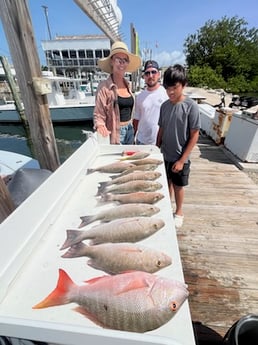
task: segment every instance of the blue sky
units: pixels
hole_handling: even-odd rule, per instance
[[[121,10],[123,17],[120,30],[126,43],[130,48],[130,25],[133,24],[139,35],[140,41],[140,48],[145,53],[144,57],[156,59],[162,66],[166,66],[176,63],[184,63],[183,44],[188,35],[195,33],[209,20],[218,20],[225,16],[230,17],[237,16],[246,20],[249,28],[258,27],[258,21],[257,16],[258,8],[258,4],[257,0],[200,0],[196,1],[184,0],[177,1],[173,0],[117,0],[117,4]],[[29,0],[28,2],[41,63],[45,64],[44,55],[41,46],[41,40],[48,39],[48,33],[46,21],[43,9],[43,5],[48,7],[48,16],[52,37],[59,35],[100,34],[102,33],[98,28],[76,4],[73,0]],[[0,55],[6,56],[10,62],[11,58],[2,25],[0,25]]]

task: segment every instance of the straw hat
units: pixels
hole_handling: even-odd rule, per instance
[[[109,56],[105,58],[99,59],[97,63],[101,70],[108,73],[112,73],[112,67],[110,61],[111,57],[116,54],[118,53],[122,53],[126,54],[129,58],[129,63],[126,68],[126,72],[133,72],[137,70],[141,65],[141,58],[137,55],[135,55],[129,52],[126,44],[120,41],[116,41],[118,42],[113,43]]]

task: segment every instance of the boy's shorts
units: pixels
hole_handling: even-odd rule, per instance
[[[168,181],[171,181],[174,185],[179,186],[187,186],[188,184],[189,177],[190,171],[190,167],[191,163],[190,160],[186,163],[185,163],[182,170],[176,173],[171,171],[173,164],[176,162],[171,162],[165,161],[165,167]]]

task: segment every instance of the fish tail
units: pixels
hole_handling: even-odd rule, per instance
[[[80,223],[79,228],[83,227],[89,224],[93,221],[93,217],[91,216],[82,216],[80,217],[81,221],[81,225]]]
[[[61,269],[59,269],[59,276],[58,281],[56,287],[47,297],[37,304],[32,307],[34,309],[38,309],[61,305],[70,303],[70,301],[68,297],[68,294],[71,288],[75,286],[74,282],[71,279],[65,271]]]
[[[87,174],[86,172],[87,175],[92,173],[96,170],[92,168],[88,168],[90,169],[87,169]]]
[[[85,249],[87,246],[87,245],[81,242],[76,244],[75,244],[70,247],[68,251],[67,251],[60,257],[65,258],[73,258],[78,257],[85,256]]]
[[[99,183],[100,187],[99,185],[97,195],[98,196],[103,192],[107,185],[107,182],[101,182]]]
[[[79,230],[68,229],[67,231],[66,229],[67,237],[65,241],[60,249],[61,250],[65,249],[72,246],[73,245],[81,241],[81,234],[84,232]]]
[[[112,194],[110,193],[104,193],[106,194],[102,194],[101,197],[102,202],[105,202],[112,201]]]
[[[121,176],[121,174],[114,174],[116,175],[111,175],[109,176],[111,179],[112,180],[116,178]]]

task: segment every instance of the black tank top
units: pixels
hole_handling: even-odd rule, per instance
[[[131,116],[134,103],[134,100],[132,96],[126,97],[122,97],[118,96],[118,103],[120,114],[120,121],[122,122],[126,122],[131,120]]]

